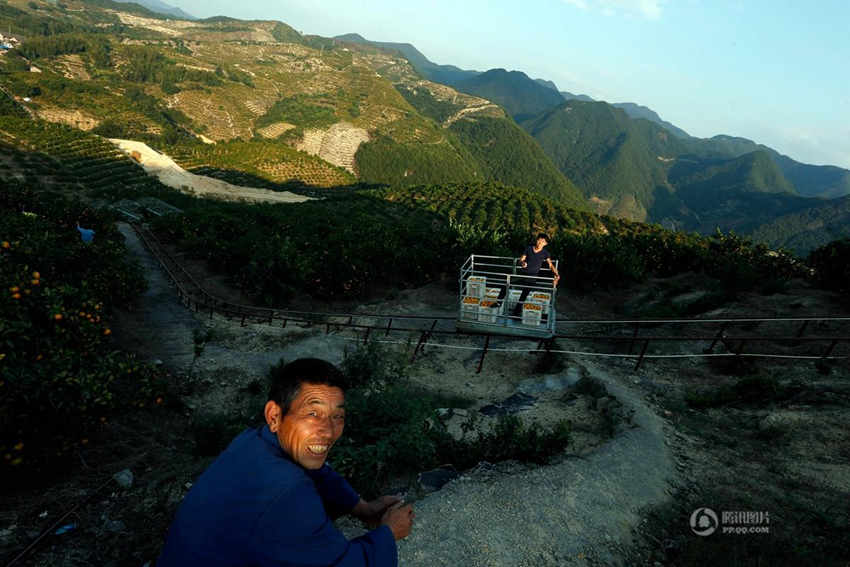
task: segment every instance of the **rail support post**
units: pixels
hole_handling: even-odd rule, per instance
[[[827,349],[822,356],[821,359],[824,360],[830,355],[835,347],[839,341],[839,339],[832,339],[831,343]]]
[[[438,321],[439,320],[435,319],[432,324],[429,330],[422,331],[419,341],[413,353],[411,358],[411,362],[413,362],[418,352],[424,352],[424,348],[433,331],[435,328]]]
[[[650,340],[644,340],[644,343],[641,352],[634,368],[634,372],[638,370],[643,360],[648,347],[649,341]]]
[[[629,347],[628,354],[632,354],[633,349],[635,342],[636,342],[640,327],[640,322],[636,322],[634,328],[634,332],[633,330],[632,338],[629,344]]]
[[[482,369],[483,365],[484,359],[488,351],[490,338],[489,334],[485,336],[485,341],[484,345],[478,365],[476,373],[480,373]]]
[[[714,349],[718,341],[724,338],[726,328],[728,324],[724,323],[719,330],[715,336],[713,341],[709,347],[703,350],[703,354],[709,354],[713,353],[713,349]]]

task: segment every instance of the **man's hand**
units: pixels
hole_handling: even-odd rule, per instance
[[[406,537],[410,534],[415,514],[411,504],[402,505],[402,502],[397,502],[385,512],[381,520],[381,524],[388,526],[392,532],[396,541]]]
[[[558,284],[561,276],[557,275],[554,277],[553,284],[553,289],[555,286],[556,288]]]
[[[351,512],[351,515],[363,521],[371,527],[375,527],[382,522],[382,517],[388,508],[402,501],[401,496],[395,496],[385,495],[368,502],[362,499],[357,504]]]

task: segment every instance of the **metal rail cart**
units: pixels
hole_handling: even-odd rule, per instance
[[[537,338],[550,338],[554,336],[556,323],[556,288],[554,284],[554,275],[547,265],[542,268],[537,276],[528,276],[518,272],[518,258],[472,254],[460,268],[459,280],[458,316],[456,326],[458,330],[488,334],[499,334]],[[519,302],[524,290],[528,291],[525,301]],[[558,260],[552,260],[557,269]]]

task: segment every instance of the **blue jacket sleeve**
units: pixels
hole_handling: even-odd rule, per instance
[[[308,476],[314,481],[317,490],[325,506],[327,514],[334,519],[350,512],[359,501],[360,497],[347,481],[325,463],[320,469],[307,471]]]
[[[391,531],[387,526],[382,526],[362,536],[349,541],[334,525],[326,513],[320,496],[312,482],[306,482],[287,492],[273,502],[257,522],[252,537],[256,565],[264,567],[280,566],[293,567],[397,567],[397,547]]]

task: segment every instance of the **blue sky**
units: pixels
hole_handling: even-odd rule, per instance
[[[521,2],[471,0],[435,1],[269,0],[171,0],[173,4],[198,17],[225,15],[246,19],[276,19],[304,33],[331,36],[355,31],[370,40],[412,43],[432,61],[481,71],[496,67],[523,71],[533,78],[551,79],[562,90],[612,102],[635,102],[652,108],[665,119],[699,137],[727,134],[753,139],[802,162],[850,167],[850,3],[845,0],[739,0],[528,0]]]

